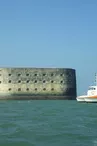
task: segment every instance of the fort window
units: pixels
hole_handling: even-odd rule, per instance
[[[71,72],[70,74],[69,72],[69,76],[72,76]]]
[[[25,89],[28,91],[29,91],[29,88]]]
[[[26,75],[27,76],[29,76],[28,72]]]
[[[19,80],[18,83],[21,83],[21,80]]]
[[[54,91],[54,88],[51,88],[52,91]]]
[[[21,88],[18,88],[18,91],[21,91]]]
[[[11,74],[8,75],[11,76]]]
[[[52,76],[55,74],[51,73],[51,77]]]
[[[54,83],[53,79],[51,82],[52,83]]]
[[[35,80],[34,83],[37,83],[37,80]]]
[[[37,88],[35,88],[35,91],[37,91]]]
[[[29,83],[31,81],[27,80],[26,83]]]
[[[34,74],[34,76],[37,76],[37,74]]]
[[[21,74],[18,74],[19,77]]]
[[[43,75],[44,76],[46,76],[45,72]]]
[[[60,83],[63,83],[63,81],[60,81]]]
[[[11,88],[7,89],[10,91],[11,91]]]
[[[47,81],[43,80],[43,84],[44,83]]]
[[[46,89],[47,88],[43,88],[44,92]]]
[[[11,83],[11,80],[9,80],[8,83]]]
[[[60,74],[60,76],[63,76],[63,74]]]

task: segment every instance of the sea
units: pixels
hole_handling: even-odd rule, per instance
[[[97,146],[97,104],[95,103],[80,103],[75,100],[6,100],[4,101],[0,101],[0,146]]]

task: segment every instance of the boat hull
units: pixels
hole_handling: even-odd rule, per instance
[[[85,95],[81,96],[79,96],[75,99],[79,102],[85,102],[85,97],[88,97]]]
[[[96,99],[97,95],[96,97],[87,97],[85,98],[85,102],[88,102],[97,103],[97,97]]]

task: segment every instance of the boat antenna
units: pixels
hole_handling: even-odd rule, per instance
[[[95,83],[97,87],[97,73],[95,73]]]

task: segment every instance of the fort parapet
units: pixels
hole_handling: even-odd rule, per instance
[[[0,99],[69,99],[71,100],[76,99],[76,72],[74,69],[64,68],[0,68]]]

